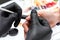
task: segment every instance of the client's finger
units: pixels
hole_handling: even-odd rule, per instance
[[[29,25],[28,21],[25,21],[22,26],[23,26],[25,34],[28,30],[28,25]]]
[[[24,36],[26,39],[26,34],[28,30],[28,21],[25,21],[22,26],[23,26],[24,30]]]
[[[27,18],[26,16],[26,21],[24,22],[22,26],[23,26],[24,30],[24,32],[27,32],[28,31],[28,27],[30,19],[30,16],[28,16]]]
[[[27,22],[28,21],[32,20],[31,19],[30,16],[26,17]]]

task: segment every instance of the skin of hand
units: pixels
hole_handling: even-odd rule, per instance
[[[60,23],[60,9],[57,11],[50,12],[42,11],[43,12],[39,11],[38,14],[38,16],[41,17],[45,18],[49,23],[51,28],[53,28],[59,21]],[[28,25],[29,26],[30,19],[31,19],[29,15],[27,18],[26,16],[26,21],[24,22],[22,26],[23,26],[25,35],[24,35],[26,39],[26,33],[27,33],[29,29]]]
[[[49,23],[51,27],[54,27],[59,21],[60,23],[60,14],[59,10],[57,11],[50,12],[52,11],[48,12],[44,11],[42,12],[37,13],[42,17],[46,19]]]

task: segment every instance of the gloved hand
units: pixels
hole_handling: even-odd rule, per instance
[[[14,26],[17,27],[20,21],[22,15],[22,11],[21,7],[14,2],[4,7],[3,8],[7,9],[16,13],[18,14],[16,15],[18,15],[16,20],[15,21]]]
[[[36,10],[32,10],[31,13],[30,17],[31,15],[31,21],[29,27],[29,29],[27,33],[26,40],[50,40],[52,32],[52,31],[49,24],[44,18],[38,17]]]
[[[11,13],[0,10],[0,37],[3,36],[4,38],[5,34],[6,36],[8,32],[8,34],[13,36],[13,35],[17,34],[18,31],[17,31],[13,29],[14,32],[12,32],[12,29],[10,29],[12,25],[12,24],[15,20],[14,26],[17,27],[20,22],[20,21],[22,14],[22,9],[14,2],[15,3],[11,3],[10,5],[3,7],[4,8],[14,12],[15,13]]]
[[[10,13],[0,10],[0,37],[7,33],[10,29],[12,25],[12,23],[16,20],[18,15],[16,14],[18,13]]]

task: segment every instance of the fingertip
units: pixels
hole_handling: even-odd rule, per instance
[[[43,13],[39,11],[38,13],[38,17],[39,15],[40,17],[44,14]]]
[[[26,20],[29,21],[31,19],[29,15],[27,18],[26,16]]]

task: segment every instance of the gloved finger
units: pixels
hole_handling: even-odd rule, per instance
[[[21,10],[16,12],[18,16],[17,17],[15,21],[14,26],[17,27],[20,22],[22,14],[22,9],[19,9]]]
[[[18,29],[14,28],[10,29],[8,34],[11,36],[16,36],[18,33]]]
[[[20,20],[18,19],[16,20],[15,21],[14,26],[17,27],[20,22]]]
[[[22,10],[16,3],[15,5],[16,11],[17,15],[18,15],[16,20],[15,21],[14,26],[17,27],[20,22],[22,14]]]
[[[30,14],[31,18],[31,22],[34,23],[32,24],[39,23],[37,12],[37,11],[33,9],[31,12],[31,16]]]

